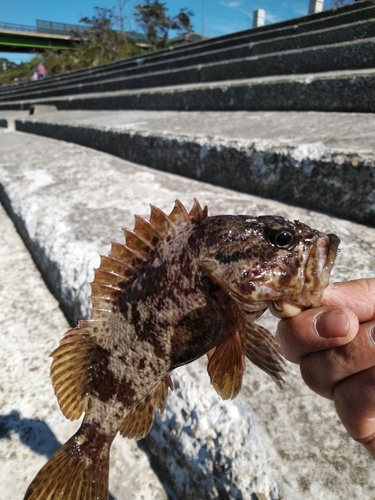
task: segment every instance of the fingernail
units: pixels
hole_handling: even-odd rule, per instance
[[[314,325],[316,333],[321,337],[326,338],[331,338],[344,337],[347,335],[349,328],[349,323],[347,315],[342,309],[337,308],[330,311],[325,312],[321,313],[314,318]]]
[[[373,326],[373,328],[372,326],[368,332],[369,337],[371,341],[375,344],[375,326]]]

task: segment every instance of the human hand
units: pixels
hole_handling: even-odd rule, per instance
[[[279,322],[276,336],[287,359],[300,365],[301,374],[307,385],[318,394],[334,401],[338,415],[351,437],[366,447],[375,458],[375,279],[362,279],[337,284],[326,289],[322,301],[322,307],[304,311],[296,316]]]

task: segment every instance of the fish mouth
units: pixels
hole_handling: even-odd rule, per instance
[[[324,290],[328,285],[331,272],[337,255],[340,239],[334,234],[326,234],[319,233],[318,239],[312,248],[306,264],[305,279],[300,295],[297,301],[291,301],[287,299],[278,300],[273,302],[273,309],[278,317],[286,318],[295,316],[305,309],[317,307],[321,306],[321,302]]]

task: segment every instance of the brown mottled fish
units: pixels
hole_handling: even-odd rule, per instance
[[[269,331],[253,322],[274,302],[288,314],[294,314],[304,308],[319,306],[336,256],[339,240],[336,235],[325,235],[297,221],[293,223],[279,216],[222,215],[209,217],[195,199],[190,213],[178,200],[169,216],[153,205],[149,222],[136,215],[135,230],[124,229],[127,244],[113,243],[109,256],[103,257],[92,284],[92,304],[91,317],[66,333],[52,356],[51,376],[61,410],[68,419],[76,419],[85,414],[81,427],[51,458],[36,476],[26,492],[25,499],[108,500],[109,453],[111,444],[118,431],[124,437],[139,439],[149,434],[155,410],[164,411],[169,387],[173,389],[170,374],[176,367],[189,363],[204,355],[208,355],[208,371],[213,386],[223,399],[232,399],[240,392],[246,357],[266,372],[280,385],[282,381],[283,359],[276,341]]]

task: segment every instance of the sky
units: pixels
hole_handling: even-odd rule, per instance
[[[264,9],[266,13],[265,23],[269,24],[306,15],[308,11],[309,0],[166,0],[159,0],[167,7],[169,15],[173,16],[177,14],[181,8],[187,8],[193,11],[194,15],[191,19],[195,32],[202,33],[209,37],[214,37],[251,28],[252,24],[253,11],[257,9]],[[118,0],[17,0],[0,0],[0,23],[10,23],[35,26],[37,19],[71,24],[79,24],[80,17],[93,17],[95,6],[110,8],[118,6]],[[125,30],[139,30],[133,18],[134,4],[143,3],[142,0],[127,0],[123,11],[126,16],[125,23]],[[31,56],[18,54],[0,53],[0,58],[4,57],[17,63],[30,60]],[[330,0],[325,0],[323,8],[329,8]]]

